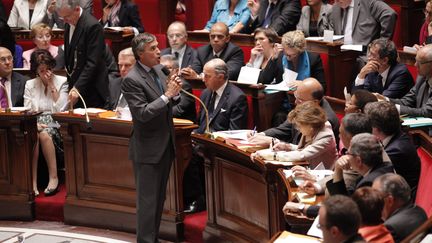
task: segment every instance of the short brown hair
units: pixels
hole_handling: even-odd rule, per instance
[[[327,119],[326,115],[324,111],[316,102],[312,101],[306,101],[294,107],[296,108],[288,114],[288,121],[292,123],[298,123],[312,126],[314,129],[319,130],[323,128]]]
[[[269,40],[270,43],[276,43],[278,39],[278,34],[271,28],[265,28],[259,27],[261,28],[258,28],[254,31],[253,36],[254,36],[259,33],[263,33]]]

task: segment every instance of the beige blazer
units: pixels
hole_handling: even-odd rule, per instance
[[[34,111],[42,111],[39,108],[39,101],[41,96],[44,95],[45,86],[43,84],[41,79],[38,76],[37,78],[29,80],[26,83],[24,93],[24,106],[30,108]],[[62,76],[54,75],[53,80],[55,86],[59,93],[59,97],[57,102],[52,102],[51,109],[50,111],[43,111],[44,112],[60,112],[62,108],[66,105],[68,97],[68,87],[67,78]]]
[[[37,0],[33,13],[31,21],[29,15],[29,5],[28,0],[15,0],[13,7],[9,16],[8,23],[9,27],[19,27],[25,29],[31,29],[32,26],[38,23],[47,22],[47,14],[48,0]]]

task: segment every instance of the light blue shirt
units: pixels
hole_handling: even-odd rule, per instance
[[[233,16],[230,16],[229,11],[230,0],[217,0],[217,2],[215,3],[211,18],[206,24],[205,29],[210,30],[213,24],[217,22],[222,22],[226,24],[230,31],[238,23],[240,22],[246,25],[250,17],[250,11],[247,5],[247,0],[239,0],[234,10]]]

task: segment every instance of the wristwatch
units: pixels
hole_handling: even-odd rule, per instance
[[[302,214],[305,207],[305,204],[301,203],[299,203],[298,206],[299,213],[300,211]]]

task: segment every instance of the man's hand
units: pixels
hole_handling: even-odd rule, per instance
[[[295,214],[303,214],[302,210],[300,210],[302,204],[300,203],[290,202],[286,202],[286,203],[283,208],[283,211],[285,215],[294,213]],[[304,205],[303,211],[308,208],[308,205]]]
[[[378,71],[380,66],[379,62],[374,60],[371,60],[366,63],[366,64],[361,70],[358,75],[359,78],[361,79],[365,79],[365,76],[370,73]]]
[[[255,17],[258,15],[258,12],[260,8],[260,1],[258,0],[248,0],[247,3],[247,7],[250,9],[251,13],[252,16]]]
[[[183,78],[188,79],[198,79],[200,78],[198,74],[189,66],[190,67],[183,68],[180,70],[180,74],[181,74]]]
[[[377,93],[373,93],[376,97],[378,100],[379,101],[386,101],[387,100],[385,96],[381,94]]]
[[[174,74],[175,75],[171,75],[167,81],[167,89],[164,95],[169,98],[171,98],[179,94],[180,91],[182,87],[182,83],[180,78],[178,75]]]
[[[78,92],[76,88],[72,88],[72,89],[69,93],[68,101],[72,106],[76,104],[78,100],[79,97]]]
[[[300,188],[299,189],[304,192],[308,194],[309,195],[314,195],[318,194],[318,188],[317,188],[315,183],[311,181],[306,181],[298,187]]]
[[[279,142],[275,144],[272,149],[275,151],[291,151],[292,149],[290,144],[289,143]]]
[[[351,166],[350,161],[354,159],[352,155],[342,155],[335,163],[335,167],[333,177],[333,181],[336,182],[343,180],[343,170],[347,170],[351,169]]]
[[[255,145],[266,147],[270,145],[272,141],[272,137],[267,136],[263,133],[259,133],[252,136],[251,137],[248,133],[248,141],[253,144],[257,144]]]
[[[316,177],[308,172],[308,170],[302,166],[299,166],[297,165],[291,168],[291,169],[293,173],[294,177],[304,179],[302,180],[316,181]]]

